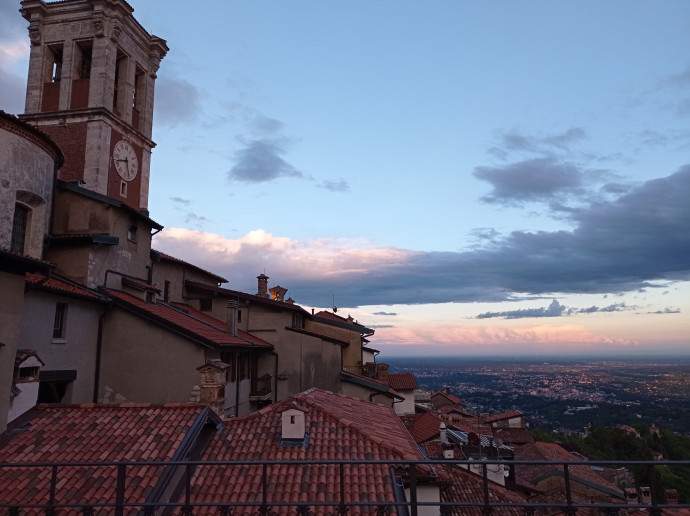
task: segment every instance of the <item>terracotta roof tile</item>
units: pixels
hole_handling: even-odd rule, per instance
[[[407,390],[414,389],[418,388],[414,374],[410,373],[389,373],[387,379],[388,385],[394,389],[399,390]]]
[[[408,427],[409,432],[417,443],[422,443],[438,436],[440,431],[440,424],[444,421],[439,417],[432,413],[426,413],[417,418]]]
[[[439,391],[432,394],[431,398],[438,396],[444,397],[456,405],[460,405],[461,403],[461,399],[453,395],[442,391]]]
[[[173,407],[125,406],[71,406],[39,405],[35,410],[35,415],[21,431],[11,432],[12,437],[0,449],[0,462],[16,463],[80,462],[138,460],[170,460],[191,427],[206,407],[196,404],[180,404]],[[94,503],[100,501],[115,502],[115,482],[117,471],[115,467],[84,468],[80,467],[64,467],[58,469],[59,479],[56,495],[56,502],[73,503],[75,498],[85,503]],[[0,470],[0,502],[6,504],[48,503],[51,467],[32,467]],[[160,473],[155,466],[140,466],[136,472],[141,479],[133,483],[129,475],[126,496],[129,501],[145,501],[146,491],[154,486]],[[175,425],[167,423],[172,416]]]
[[[172,303],[172,305],[183,310],[193,317],[209,324],[225,332],[226,323],[216,318],[189,305],[182,303]],[[274,346],[268,342],[245,331],[238,329],[237,332],[239,337],[251,343],[256,346],[271,348]]]
[[[104,300],[103,296],[79,284],[57,276],[48,276],[41,274],[28,273],[26,276],[26,282],[34,287],[73,297],[77,297],[95,300]]]
[[[226,421],[225,428],[216,433],[203,454],[202,460],[336,460],[334,453],[341,453],[344,459],[361,460],[423,460],[423,455],[397,417],[392,409],[319,389],[312,389],[246,417]],[[340,473],[337,465],[307,465],[292,464],[269,468],[269,501],[291,501],[326,500],[326,493],[331,499],[339,500]],[[249,501],[251,493],[261,493],[261,466],[212,466],[199,466],[193,481],[192,496],[194,500],[221,498],[231,503]],[[371,465],[351,465],[344,468],[344,477],[346,502],[365,501],[394,501],[393,483],[387,466]],[[309,438],[307,447],[280,447],[281,415],[294,402],[305,408],[305,427]],[[276,508],[276,514],[286,514],[288,509]],[[241,477],[242,481],[235,484],[231,479]]]
[[[493,434],[495,438],[500,438],[505,444],[514,444],[519,445],[534,442],[534,439],[527,428],[493,428]]]
[[[256,338],[246,339],[240,336],[234,336],[208,321],[208,316],[197,318],[188,311],[160,302],[150,304],[123,292],[107,288],[106,292],[120,303],[135,308],[151,317],[176,326],[193,335],[197,336],[213,345],[237,347],[256,347],[271,349],[272,345]],[[222,322],[215,320],[216,324],[220,322],[222,328]]]
[[[482,478],[472,474],[458,467],[439,465],[435,467],[441,478],[448,483],[441,490],[441,501],[451,503],[455,501],[472,502],[484,502],[484,486]],[[490,483],[488,487],[488,497],[490,503],[526,503],[525,499],[501,486]],[[518,507],[493,507],[492,515],[522,516],[523,510]],[[462,516],[479,516],[483,514],[482,508],[462,507],[454,507],[451,514]]]
[[[523,417],[524,414],[522,412],[515,410],[511,411],[492,415],[483,416],[484,421],[490,423],[503,420],[515,418],[519,417]]]
[[[572,461],[578,459],[556,443],[534,442],[520,446],[515,449],[515,460],[563,461]],[[588,465],[569,465],[571,481],[583,480],[590,485],[602,490],[615,493],[622,497],[622,491],[614,484],[610,482],[600,475]],[[521,465],[516,468],[516,474],[522,481],[535,486],[543,479],[553,474],[563,474],[563,464],[551,464],[536,465]]]

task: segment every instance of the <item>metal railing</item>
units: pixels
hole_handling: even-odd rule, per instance
[[[50,515],[79,513],[87,515],[105,511],[116,516],[134,513],[146,515],[169,513],[191,516],[197,511],[229,516],[234,512],[265,515],[287,508],[306,515],[311,510],[324,510],[343,515],[355,509],[360,513],[417,515],[420,509],[432,507],[437,514],[465,514],[464,509],[479,510],[482,515],[501,514],[501,508],[519,509],[526,516],[555,511],[568,516],[577,514],[579,509],[598,509],[605,515],[625,514],[629,509],[646,509],[651,516],[662,515],[662,510],[689,509],[690,503],[661,503],[653,482],[649,487],[651,496],[649,503],[631,503],[621,498],[621,502],[576,502],[571,484],[580,480],[573,480],[572,466],[606,466],[643,468],[650,473],[659,466],[675,466],[690,468],[690,461],[556,461],[452,460],[399,461],[195,461],[0,463],[0,509],[11,516],[29,513]],[[564,488],[562,499],[547,502],[498,502],[493,500],[495,484],[488,479],[489,465],[501,465],[505,468],[539,465],[557,466],[561,468]],[[295,499],[269,500],[269,476],[271,468],[286,466],[328,466],[337,472],[338,483],[331,493],[331,500],[301,499],[297,491]],[[230,502],[226,499],[204,500],[194,493],[195,473],[204,467],[252,467],[261,469],[260,489],[252,494],[252,500]],[[470,465],[476,466],[479,461],[483,475],[476,477],[482,488],[482,496],[472,500],[448,500],[441,496],[438,501],[419,501],[420,480],[427,482],[439,469],[460,467],[465,474]],[[349,469],[367,465],[386,468],[393,482],[388,491],[395,493],[394,499],[386,501],[356,501],[348,499],[345,482]],[[60,471],[76,472],[83,468],[86,473],[106,470],[109,483],[103,481],[99,492],[102,499],[81,500],[74,485]],[[133,496],[128,490],[133,485],[127,474],[148,467],[153,468],[157,484],[147,498]],[[12,495],[12,487],[23,478],[21,473],[28,470],[32,479],[33,490],[42,483],[46,491],[32,494],[25,491],[26,499],[22,499],[22,493]],[[112,496],[102,494],[109,490]],[[22,489],[28,489],[23,482]]]

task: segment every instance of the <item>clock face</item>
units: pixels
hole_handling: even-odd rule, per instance
[[[138,160],[134,149],[130,143],[121,139],[120,141],[115,144],[113,151],[113,161],[118,174],[126,181],[131,181],[136,177],[138,170]]]

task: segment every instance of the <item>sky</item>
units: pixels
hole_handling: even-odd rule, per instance
[[[170,49],[157,74],[149,210],[152,218],[166,227],[153,238],[153,247],[227,278],[226,287],[255,294],[261,272],[307,310],[333,308],[376,330],[370,344],[385,356],[579,354],[626,356],[690,354],[690,5],[687,1],[583,0],[578,2],[475,0],[350,0],[346,2],[254,0],[207,0],[201,9],[183,0],[129,0],[137,20],[150,32],[168,41]],[[0,0],[0,110],[22,113],[30,43],[17,0]]]

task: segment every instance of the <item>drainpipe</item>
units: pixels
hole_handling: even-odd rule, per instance
[[[273,395],[273,403],[276,403],[278,400],[277,385],[278,387],[278,354],[274,351],[270,352],[274,357],[274,371],[273,382],[274,386]]]
[[[235,411],[235,417],[239,417],[239,397],[241,380],[240,375],[240,367],[241,353],[238,352],[237,357],[235,361],[235,368],[236,388]]]
[[[102,349],[102,344],[104,320],[105,318],[110,312],[113,304],[109,303],[103,313],[99,316],[96,353],[93,394],[93,403],[98,403],[98,393],[100,378],[100,369]]]

